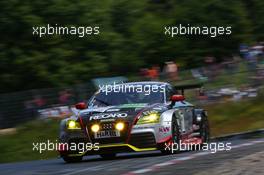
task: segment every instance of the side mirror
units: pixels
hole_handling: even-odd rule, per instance
[[[86,104],[84,102],[80,102],[76,104],[75,107],[76,109],[81,110],[86,109]]]
[[[172,95],[171,97],[171,101],[174,103],[180,101],[184,101],[185,99],[186,98],[182,95]]]

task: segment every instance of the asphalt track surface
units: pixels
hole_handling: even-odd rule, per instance
[[[261,137],[232,139],[225,140],[225,142],[231,142],[232,149],[229,151],[220,151],[214,154],[206,151],[193,151],[185,152],[169,155],[163,155],[158,151],[140,153],[124,154],[119,154],[117,158],[110,160],[104,160],[97,156],[88,156],[80,163],[67,164],[61,159],[44,160],[15,163],[0,164],[0,174],[3,175],[85,175],[89,174],[98,175],[105,175],[109,174],[114,175],[118,174],[125,175],[143,174],[152,175],[154,174],[165,175],[173,174],[182,175],[196,174],[200,172],[208,170],[232,160],[244,157],[264,150],[264,138],[263,135]]]

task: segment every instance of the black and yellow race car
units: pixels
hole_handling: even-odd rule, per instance
[[[60,145],[59,152],[62,158],[67,162],[72,162],[81,161],[84,156],[97,154],[104,158],[110,158],[115,157],[117,153],[128,152],[137,152],[144,151],[159,150],[164,153],[171,153],[171,149],[167,149],[169,144],[190,143],[201,144],[207,142],[209,138],[209,128],[206,110],[194,108],[196,107],[185,100],[183,93],[183,89],[200,88],[200,85],[192,85],[175,87],[168,83],[160,82],[134,82],[132,83],[123,83],[110,89],[110,86],[99,89],[90,99],[87,103],[80,103],[76,104],[77,111],[75,115],[61,121],[60,134]]]

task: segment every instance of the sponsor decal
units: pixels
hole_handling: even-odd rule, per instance
[[[116,108],[112,109],[108,109],[107,112],[117,112],[121,110],[117,108]]]
[[[170,131],[170,127],[160,127],[159,130],[159,132],[164,133],[169,132]]]
[[[133,129],[137,130],[137,129],[141,130],[139,129],[143,129],[156,128],[153,126],[140,126],[134,125]]]
[[[99,121],[101,122],[112,122],[116,120],[114,119],[110,119],[112,118],[108,119],[103,119]]]
[[[137,103],[133,104],[125,104],[118,106],[121,108],[141,108],[146,106],[148,104],[146,103]]]
[[[120,137],[120,131],[113,131],[109,130],[111,131],[101,131],[94,134],[96,135],[94,135],[96,139],[99,138],[105,138],[116,137]]]
[[[128,114],[126,113],[103,113],[105,114],[100,114],[92,115],[90,118],[90,120],[98,120],[102,119],[115,118],[123,118],[127,117]]]

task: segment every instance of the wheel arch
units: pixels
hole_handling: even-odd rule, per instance
[[[161,114],[161,123],[168,122],[172,122],[172,118],[175,117],[176,117],[178,125],[179,123],[178,115],[179,111],[178,109],[172,109],[167,111],[166,111]]]

